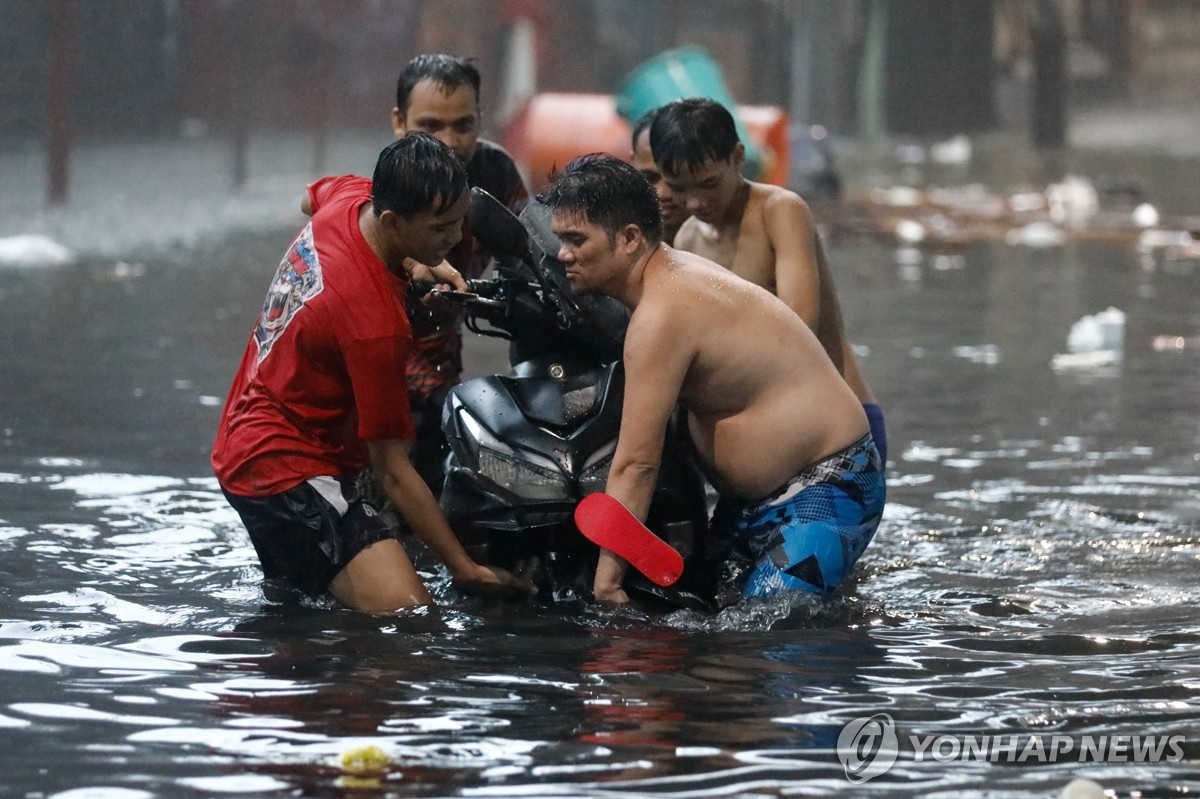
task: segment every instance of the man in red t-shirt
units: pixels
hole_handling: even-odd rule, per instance
[[[469,587],[505,593],[528,593],[532,588],[518,577],[474,562],[453,534],[428,487],[414,469],[407,453],[415,432],[406,397],[405,367],[412,348],[412,332],[404,306],[409,279],[430,279],[465,289],[465,280],[443,259],[459,240],[469,202],[465,171],[457,156],[430,135],[414,133],[398,139],[381,152],[372,180],[355,176],[325,178],[311,184],[302,206],[312,217],[280,262],[228,396],[214,445],[212,464],[221,488],[246,525],[266,577],[281,580],[308,592],[328,591],[349,608],[379,612],[432,601],[396,534],[355,488],[356,474],[370,462],[386,494],[406,523],[447,566],[455,580]]]

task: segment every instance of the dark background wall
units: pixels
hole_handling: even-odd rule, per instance
[[[641,60],[683,43],[704,46],[722,66],[730,89],[739,102],[783,105],[797,116],[847,133],[858,130],[866,112],[879,113],[888,132],[945,134],[986,129],[998,123],[995,99],[999,80],[1032,80],[1036,21],[1047,13],[1059,24],[1062,70],[1070,70],[1068,55],[1081,47],[1102,60],[1107,87],[1124,91],[1137,68],[1139,32],[1161,12],[1195,13],[1199,4],[1186,0],[849,0],[0,0],[0,143],[42,137],[49,127],[56,31],[69,43],[65,74],[73,136],[208,130],[313,128],[326,125],[379,127],[393,103],[395,76],[404,60],[423,50],[447,50],[477,57],[485,77],[485,105],[498,97],[509,23],[522,14],[534,19],[539,30],[538,89],[609,93]],[[882,39],[871,40],[872,19],[885,17]]]

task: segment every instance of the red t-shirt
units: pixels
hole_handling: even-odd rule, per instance
[[[412,346],[412,332],[404,309],[406,281],[394,275],[368,246],[358,226],[359,209],[370,200],[371,181],[360,176],[326,177],[309,186],[313,215],[280,262],[227,399],[213,449],[212,466],[221,485],[236,495],[258,497],[280,493],[314,476],[351,476],[367,464],[367,441],[392,438],[411,440],[415,434],[406,394],[405,368]]]

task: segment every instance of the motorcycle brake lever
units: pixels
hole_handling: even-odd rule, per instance
[[[425,280],[410,280],[407,289],[409,294],[420,296],[426,294],[438,285],[437,282]]]
[[[427,291],[428,296],[438,299],[466,302],[472,301],[476,299],[480,299],[479,295],[473,292],[448,289],[442,289],[434,287]]]
[[[480,307],[492,309],[504,309],[508,305],[503,301],[485,297],[473,292],[467,292],[455,290],[433,288],[428,292],[429,296],[442,300],[442,299],[457,302],[474,307]]]

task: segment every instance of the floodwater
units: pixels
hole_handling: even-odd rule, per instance
[[[849,590],[837,598],[748,601],[712,617],[685,612],[659,617],[597,608],[567,613],[465,598],[431,572],[440,606],[389,619],[351,613],[325,603],[289,604],[264,595],[250,543],[210,477],[206,456],[222,400],[261,296],[292,231],[272,231],[171,255],[2,272],[0,310],[0,796],[111,799],[186,796],[855,796],[1050,797],[1077,776],[1095,779],[1119,797],[1175,797],[1200,788],[1200,626],[1195,587],[1200,555],[1200,349],[1154,350],[1154,337],[1200,335],[1200,264],[1117,246],[1079,245],[1042,249],[981,244],[956,253],[897,253],[892,244],[863,240],[835,241],[831,250],[849,327],[888,416],[892,454],[888,510]],[[1112,306],[1126,313],[1124,358],[1107,366],[1054,370],[1074,321]],[[837,746],[845,724],[885,712],[899,737],[896,765],[867,782],[851,783]],[[1024,756],[960,757],[967,736],[1013,736],[1047,745]],[[370,744],[392,759],[372,784],[347,782],[338,756]],[[473,369],[496,363],[498,350],[472,342]],[[1117,742],[1101,756],[1078,754],[1103,736]],[[1134,737],[1158,745],[1157,756],[1134,756]],[[946,737],[918,754],[912,738]]]

